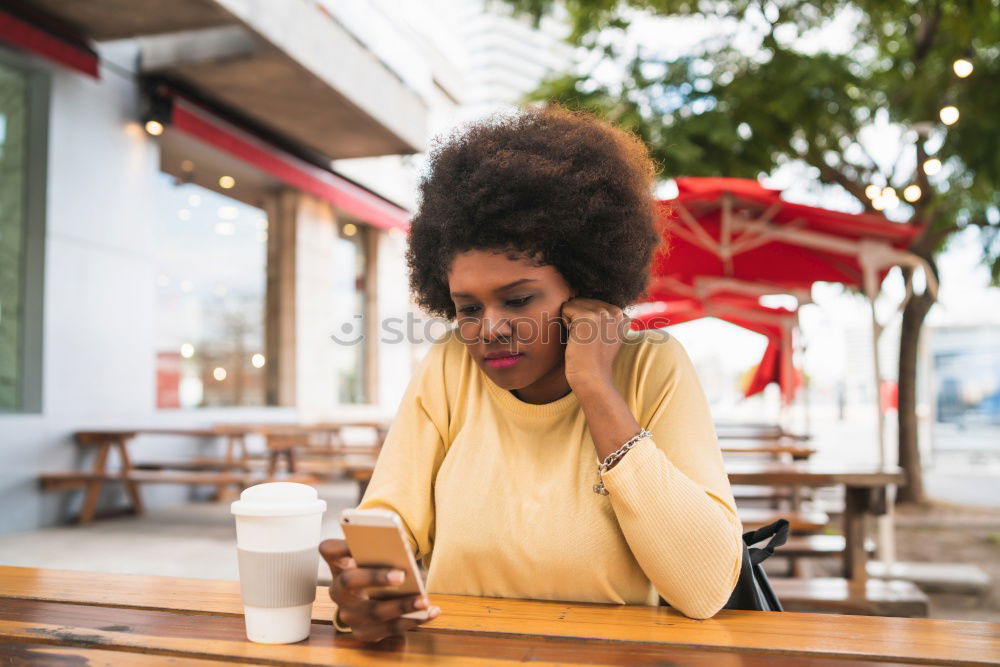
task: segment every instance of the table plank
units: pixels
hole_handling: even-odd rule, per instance
[[[67,645],[20,642],[18,638],[10,637],[10,642],[0,643],[0,664],[7,666],[42,665],[74,667],[78,666],[97,667],[179,667],[178,659],[173,656],[165,656],[142,653],[131,653],[119,650],[99,649]],[[232,662],[225,660],[213,660],[184,657],[183,667],[215,667],[232,666]]]
[[[731,484],[760,485],[795,485],[816,487],[841,485],[874,488],[903,483],[905,479],[902,469],[892,466],[885,467],[804,461],[789,463],[772,462],[762,463],[754,463],[739,461],[728,461],[725,467]]]
[[[480,633],[441,633],[418,631],[374,645],[363,643],[348,635],[337,635],[329,625],[313,624],[308,640],[288,645],[265,645],[246,642],[243,620],[237,617],[193,616],[178,612],[139,610],[9,599],[0,601],[0,643],[41,641],[63,646],[80,646],[172,656],[186,665],[189,658],[222,658],[251,664],[314,665],[366,665],[392,663],[415,665],[489,665],[531,662],[536,664],[587,665],[679,664],[706,667],[731,664],[746,667],[790,667],[828,665],[858,666],[855,660],[745,652],[727,649],[614,642],[586,639],[567,640],[547,637]],[[885,663],[862,662],[872,667]],[[918,664],[910,661],[891,664]]]
[[[723,611],[711,620],[695,621],[667,608],[531,601],[432,594],[432,601],[442,609],[442,616],[423,627],[428,631],[470,632],[659,643],[771,653],[779,646],[784,654],[952,664],[989,664],[1000,661],[1000,624],[921,619],[843,616],[814,614]],[[171,609],[189,613],[240,616],[242,611],[237,582],[7,567],[0,567],[0,597],[146,609]],[[329,625],[333,609],[325,589],[319,588],[313,614],[314,622]]]
[[[332,626],[314,625],[308,641],[287,645],[266,645],[247,642],[242,619],[233,617],[192,616],[162,611],[130,610],[125,614],[122,609],[32,601],[0,600],[0,639],[7,641],[47,641],[53,644],[95,646],[111,649],[157,653],[178,657],[219,658],[238,659],[240,663],[269,663],[313,665],[347,664],[364,665],[376,663],[377,651],[362,650],[359,642],[335,636]],[[417,665],[444,664],[490,664],[486,661],[469,656],[459,659],[426,653],[409,656],[405,663]]]

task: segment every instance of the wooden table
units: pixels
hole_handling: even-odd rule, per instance
[[[720,448],[723,453],[734,454],[765,454],[777,459],[788,457],[794,460],[806,460],[816,453],[815,449],[802,444],[799,440],[787,437],[782,437],[777,439],[765,438],[728,438],[719,440]]]
[[[440,595],[430,596],[442,610],[441,617],[403,637],[368,646],[331,629],[331,604],[324,588],[318,590],[310,639],[293,645],[258,645],[246,641],[237,582],[0,567],[0,660],[17,664],[75,664],[145,665],[180,664],[197,666],[227,664],[350,665],[395,664],[491,665],[532,661],[547,664],[654,664],[759,667],[807,667],[821,665],[986,665],[1000,662],[1000,624],[937,620],[755,612],[722,612],[706,622],[688,619],[668,608],[547,602]]]
[[[801,486],[812,487],[845,486],[845,505],[843,519],[845,546],[843,562],[844,576],[860,583],[867,578],[867,553],[865,549],[865,518],[886,513],[886,488],[891,485],[900,485],[906,480],[903,471],[897,467],[887,467],[828,464],[811,462],[753,464],[741,462],[727,462],[726,469],[731,485]]]
[[[774,439],[789,438],[800,441],[811,439],[811,435],[787,432],[778,425],[767,424],[731,423],[715,423],[715,430],[719,439]]]

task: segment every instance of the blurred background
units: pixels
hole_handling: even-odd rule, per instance
[[[658,315],[693,357],[718,424],[769,425],[808,439],[815,461],[903,467],[910,483],[897,489],[893,558],[975,565],[978,572],[951,588],[934,579],[931,612],[944,617],[1000,619],[1000,492],[1000,152],[1000,10],[994,0],[879,1],[547,0],[3,0],[0,4],[0,503],[0,563],[72,568],[85,553],[88,568],[156,573],[173,567],[160,554],[187,535],[190,557],[176,574],[235,579],[229,547],[227,506],[198,504],[207,488],[195,482],[141,485],[146,515],[69,528],[94,480],[44,475],[91,469],[93,455],[77,434],[122,429],[166,432],[130,437],[132,459],[168,459],[186,470],[222,445],[209,431],[229,424],[346,425],[343,441],[365,443],[371,426],[389,420],[435,329],[410,301],[403,255],[419,178],[435,138],[470,120],[546,100],[594,112],[643,137],[660,167],[657,195],[680,240],[699,239],[680,209],[699,219],[733,209],[746,235],[768,227],[784,207],[805,216],[780,223],[793,231],[816,231],[805,213],[833,212],[852,248],[817,259],[806,240],[771,262],[801,268],[798,282],[742,274],[724,248],[710,279],[740,278],[739,289],[659,263],[650,299],[635,314]],[[723,315],[733,291],[784,323],[764,331]],[[95,506],[112,508],[124,498],[122,488],[95,491]],[[351,505],[355,487],[333,475],[330,494]],[[269,447],[266,433],[246,427],[251,448]],[[866,231],[878,228],[892,241],[876,247]]]

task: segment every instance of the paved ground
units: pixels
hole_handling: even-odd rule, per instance
[[[87,527],[63,526],[0,537],[0,564],[20,566],[227,580],[238,580],[234,520],[229,512],[229,503],[191,503],[151,511],[142,517],[128,516],[100,520]],[[354,505],[357,491],[353,481],[319,487],[321,497],[329,503],[322,534],[324,538],[342,536],[336,519],[341,509]],[[328,579],[329,571],[323,565],[320,578]]]

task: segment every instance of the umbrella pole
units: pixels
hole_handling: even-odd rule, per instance
[[[880,290],[874,267],[862,260],[865,282],[865,288],[871,312],[873,348],[873,365],[875,385],[875,402],[877,413],[878,443],[879,449],[879,468],[885,467],[888,461],[886,446],[884,413],[882,407],[882,396],[881,391],[882,381],[880,367],[879,342],[882,330],[877,317],[875,300]],[[886,513],[877,518],[877,535],[878,555],[888,573],[896,558],[894,526],[894,505],[895,489],[891,486],[886,488]]]

